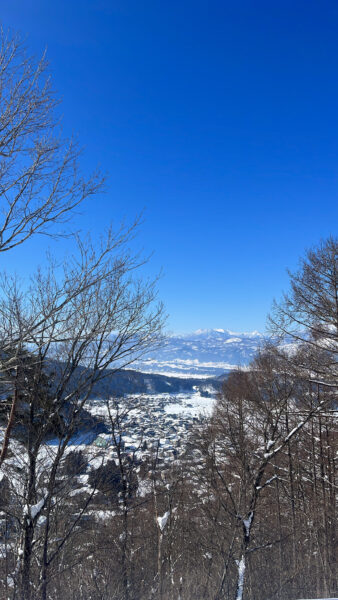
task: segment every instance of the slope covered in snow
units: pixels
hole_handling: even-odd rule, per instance
[[[166,338],[162,347],[148,354],[144,359],[133,366],[144,372],[153,373],[162,373],[184,377],[192,376],[207,377],[217,376],[241,366],[245,368],[252,359],[263,340],[263,336],[259,332],[241,333],[234,332],[224,329],[205,329],[182,335],[174,335]]]

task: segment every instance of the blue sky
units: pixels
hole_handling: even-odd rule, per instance
[[[337,2],[205,1],[156,2],[152,1],[76,0],[42,1],[2,0],[2,23],[27,36],[27,46],[37,56],[47,47],[54,87],[61,98],[65,134],[76,133],[85,151],[80,163],[86,173],[98,165],[108,174],[107,192],[86,204],[76,225],[97,235],[111,220],[117,224],[124,218],[130,221],[143,210],[145,219],[134,245],[154,254],[144,273],[151,276],[163,270],[159,291],[169,314],[168,329],[180,332],[200,328],[223,327],[241,331],[264,328],[266,315],[273,301],[287,286],[286,268],[295,269],[304,249],[318,243],[321,238],[337,233],[338,157],[338,6]],[[41,257],[46,240],[40,238],[5,258],[8,267],[27,272]]]

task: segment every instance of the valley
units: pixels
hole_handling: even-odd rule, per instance
[[[202,329],[186,334],[169,336],[164,339],[161,347],[146,355],[140,360],[135,363],[134,367],[145,373],[160,373],[165,375],[189,378],[194,377],[209,378],[216,377],[240,367],[245,367],[254,356],[264,340],[263,335],[256,331],[249,333],[240,333],[220,328],[218,329]]]

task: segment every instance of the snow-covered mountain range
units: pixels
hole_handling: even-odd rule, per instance
[[[213,377],[223,374],[240,366],[245,367],[252,359],[263,340],[263,335],[256,331],[249,333],[238,333],[223,329],[205,329],[182,335],[174,335],[166,338],[161,347],[150,353],[140,361],[132,366],[146,373],[160,373],[173,376],[188,377],[194,376],[203,377]]]

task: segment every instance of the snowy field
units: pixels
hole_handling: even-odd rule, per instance
[[[206,417],[211,415],[214,403],[214,398],[201,396],[199,392],[193,393],[180,393],[169,396],[169,402],[165,407],[166,414],[179,414],[188,418],[191,417]],[[166,396],[164,393],[158,396]]]

